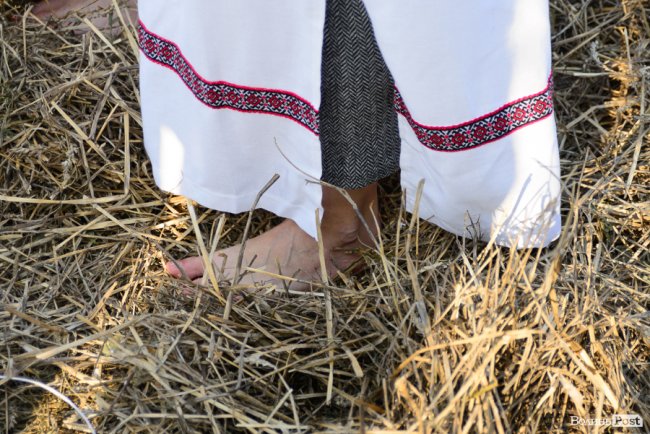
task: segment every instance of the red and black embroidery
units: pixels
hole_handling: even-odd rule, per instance
[[[272,89],[246,87],[222,81],[208,81],[197,73],[176,44],[151,32],[140,22],[139,29],[139,45],[144,55],[151,60],[176,72],[189,89],[201,102],[214,109],[226,108],[246,112],[257,112],[286,117],[297,122],[315,134],[319,134],[319,111],[307,101],[288,91]],[[399,91],[395,89],[394,107],[399,114],[403,115],[422,144],[432,150],[451,152],[468,150],[502,138],[520,128],[545,118],[553,113],[552,88],[551,77],[548,86],[540,92],[509,103],[491,113],[461,124],[450,126],[427,126],[414,121]]]
[[[422,125],[413,119],[400,94],[396,89],[394,102],[395,110],[404,116],[420,141],[425,146],[433,150],[450,152],[467,150],[502,138],[520,128],[545,118],[553,113],[552,88],[552,82],[549,76],[548,86],[542,91],[536,94],[525,97],[507,104],[491,113],[458,125],[437,127]]]
[[[299,123],[315,134],[319,133],[318,111],[309,103],[296,95],[286,91],[271,89],[245,87],[221,81],[214,82],[206,80],[197,73],[176,44],[150,32],[141,22],[138,29],[139,35],[139,46],[144,55],[151,60],[176,72],[192,93],[202,102],[211,108],[218,109],[226,108],[240,111],[266,113],[286,117]]]

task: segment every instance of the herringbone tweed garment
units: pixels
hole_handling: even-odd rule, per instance
[[[320,138],[322,150],[322,180],[342,188],[351,189],[362,188],[394,172],[399,169],[400,143],[396,113],[393,107],[394,88],[392,78],[379,50],[368,15],[361,0],[327,0],[323,47],[320,119],[321,131]]]

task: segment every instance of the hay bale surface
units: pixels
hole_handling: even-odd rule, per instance
[[[26,3],[0,3],[0,343],[0,374],[25,377],[55,386],[86,412],[98,432],[332,433],[557,432],[569,429],[570,416],[604,418],[616,413],[638,413],[650,424],[649,317],[650,171],[650,5],[642,0],[552,1],[556,107],[562,156],[564,233],[550,249],[513,251],[458,238],[401,212],[399,186],[394,178],[383,185],[383,252],[366,252],[367,272],[355,278],[347,276],[302,296],[258,290],[237,301],[227,285],[198,292],[195,298],[182,297],[183,285],[163,275],[162,260],[197,253],[196,223],[208,250],[213,247],[220,218],[226,223],[218,241],[221,247],[239,242],[248,216],[220,214],[197,206],[194,221],[185,199],[162,194],[154,184],[142,144],[135,40],[129,28],[114,36],[93,31],[79,36],[70,30],[79,20],[54,27],[25,14]],[[0,425],[7,432],[62,432],[85,429],[82,421],[66,403],[36,387],[5,379],[0,382]],[[261,211],[252,217],[252,236],[262,232],[277,222]]]

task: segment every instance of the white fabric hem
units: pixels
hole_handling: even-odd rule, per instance
[[[184,179],[182,183],[170,188],[162,185],[157,179],[156,184],[164,191],[174,194],[184,196],[206,207],[217,211],[235,214],[250,211],[258,192],[245,194],[231,195],[216,193],[199,186],[189,179]],[[280,217],[292,219],[296,224],[313,238],[317,239],[317,232],[315,220],[315,213],[317,208],[322,219],[323,211],[320,206],[315,206],[312,201],[306,201],[302,203],[292,203],[285,198],[267,192],[261,198],[257,208],[271,212]]]

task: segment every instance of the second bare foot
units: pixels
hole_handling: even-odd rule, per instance
[[[36,4],[31,12],[42,20],[47,20],[51,18],[62,19],[67,17],[74,13],[87,16],[90,21],[100,30],[115,29],[120,29],[120,24],[119,20],[115,14],[114,6],[112,0],[42,0]],[[122,14],[128,25],[130,19],[132,24],[136,24],[138,19],[137,10],[137,0],[119,1]]]

